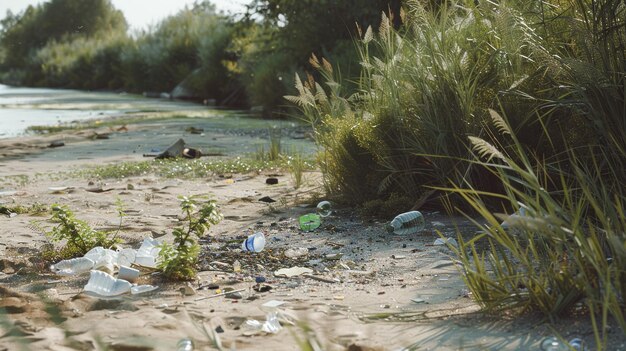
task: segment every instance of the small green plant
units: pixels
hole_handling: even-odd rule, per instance
[[[185,197],[180,197],[181,203],[181,209],[185,217],[186,226],[177,227],[173,231],[174,240],[173,244],[163,243],[159,255],[159,263],[158,268],[161,269],[165,276],[171,279],[182,280],[190,280],[194,278],[196,271],[195,267],[198,257],[200,251],[200,247],[196,239],[201,237],[209,230],[211,225],[215,225],[221,221],[222,216],[215,201],[211,200],[202,203],[200,208],[196,213],[195,210],[200,204],[194,197]]]
[[[294,156],[289,157],[289,163],[290,167],[289,167],[293,181],[295,189],[299,189],[303,184],[304,179],[303,178],[303,173],[306,168],[306,163],[301,153],[295,153]]]
[[[93,248],[99,246],[106,247],[110,247],[117,242],[117,238],[112,238],[105,232],[95,230],[88,225],[85,221],[77,219],[74,214],[67,206],[55,204],[52,207],[52,221],[59,224],[46,234],[52,241],[57,242],[66,240],[66,246],[59,251],[63,253],[60,258],[68,258],[83,255]]]

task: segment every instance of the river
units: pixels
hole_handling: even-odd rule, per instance
[[[268,120],[255,117],[246,112],[220,109],[189,102],[152,98],[122,93],[90,92],[74,90],[35,88],[22,88],[0,85],[0,139],[17,138],[28,135],[26,131],[29,126],[51,126],[89,120],[96,123],[111,118],[131,119],[138,117],[147,119],[131,122],[141,127],[123,133],[113,132],[108,140],[96,140],[88,144],[81,143],[56,150],[50,149],[36,158],[62,159],[89,158],[105,155],[117,155],[131,152],[135,154],[153,153],[162,150],[179,138],[183,138],[190,145],[210,153],[217,153],[232,156],[256,152],[261,149],[269,150],[269,130],[273,128],[281,130],[283,150],[289,152],[313,153],[316,147],[307,136],[310,131],[307,126],[296,121]],[[189,129],[195,129],[201,133],[190,133]]]

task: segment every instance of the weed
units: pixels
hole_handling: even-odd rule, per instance
[[[457,253],[463,266],[465,281],[479,303],[489,310],[511,309],[520,311],[537,310],[552,318],[562,315],[580,301],[587,302],[596,338],[596,345],[600,350],[606,340],[609,315],[626,331],[623,296],[626,296],[626,276],[623,269],[626,259],[623,244],[626,240],[625,194],[622,187],[616,186],[622,180],[618,177],[623,167],[608,167],[607,160],[611,160],[602,149],[596,150],[597,156],[584,160],[572,150],[567,159],[555,164],[549,164],[529,157],[504,118],[492,110],[493,121],[512,141],[512,146],[505,151],[483,139],[471,137],[476,153],[475,162],[489,166],[504,186],[505,194],[479,192],[468,182],[452,190],[462,196],[487,223],[475,222],[483,233],[465,242],[459,234],[459,246]],[[511,217],[494,214],[483,200],[486,195],[507,201],[519,215]],[[477,244],[481,240],[489,243],[485,253]],[[506,218],[506,225],[500,224]]]
[[[303,179],[304,171],[308,168],[306,162],[301,153],[298,152],[291,156],[288,157],[289,168],[292,178],[295,189],[299,189],[303,184],[304,178]]]
[[[200,238],[209,230],[211,225],[215,225],[221,221],[222,217],[214,200],[207,201],[200,204],[194,197],[180,197],[181,209],[184,215],[187,226],[176,227],[173,231],[174,241],[173,245],[166,243],[162,243],[159,255],[159,262],[158,266],[163,272],[166,277],[179,280],[192,280],[195,276],[196,270],[195,266],[200,252],[200,247],[195,238]],[[195,210],[198,205],[202,205],[197,213]]]
[[[58,223],[51,231],[45,233],[53,242],[66,241],[65,245],[59,252],[58,256],[61,258],[68,258],[83,255],[96,246],[109,247],[117,243],[116,237],[110,238],[107,232],[97,231],[92,228],[84,221],[77,219],[72,211],[66,206],[55,204],[52,207],[52,214],[51,221]]]

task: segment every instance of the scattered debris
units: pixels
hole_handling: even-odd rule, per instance
[[[266,321],[262,323],[257,320],[247,320],[244,324],[246,329],[248,329],[249,333],[256,333],[261,332],[270,333],[274,334],[279,332],[283,328],[278,320],[278,312],[269,312],[266,317]]]
[[[434,241],[433,245],[437,246],[442,245],[446,245],[446,244],[458,247],[458,245],[457,241],[453,238],[438,238]]]
[[[192,296],[196,294],[196,290],[192,287],[190,283],[187,283],[187,284],[179,289],[182,295],[185,296]]]
[[[61,147],[65,146],[65,143],[62,141],[54,141],[50,143],[48,147],[50,148],[54,148]]]
[[[288,278],[305,274],[309,274],[313,273],[313,270],[309,268],[302,267],[296,266],[297,267],[286,268],[280,269],[274,272],[275,277],[286,277]]]
[[[94,270],[90,271],[90,278],[87,284],[84,288],[84,291],[88,294],[93,294],[97,296],[103,296],[107,297],[121,295],[131,291],[132,284],[127,281],[122,279],[117,279],[105,272]]]
[[[284,253],[285,256],[289,258],[296,258],[306,256],[308,255],[309,251],[307,248],[300,247],[298,248],[291,248],[287,249]]]
[[[310,213],[304,215],[299,218],[299,222],[301,230],[306,231],[312,231],[316,229],[320,226],[321,222],[321,219],[319,215],[314,213]]]

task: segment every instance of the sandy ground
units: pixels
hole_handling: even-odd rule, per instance
[[[191,283],[196,295],[183,295],[180,290],[186,283],[168,282],[144,269],[140,282],[160,286],[155,292],[102,300],[80,292],[90,276],[58,277],[38,260],[38,249],[49,242],[31,223],[50,228],[47,218],[25,215],[0,217],[0,305],[5,311],[0,317],[0,350],[102,350],[175,350],[179,339],[192,338],[196,350],[213,349],[215,334],[226,350],[306,350],[298,344],[306,339],[325,350],[539,350],[540,341],[556,329],[567,338],[577,336],[590,342],[593,337],[592,329],[583,317],[566,319],[551,326],[538,318],[483,315],[468,293],[448,248],[432,245],[437,236],[435,230],[454,236],[458,228],[468,238],[476,231],[467,220],[435,212],[425,212],[427,223],[425,231],[409,236],[389,236],[384,229],[384,223],[362,218],[351,208],[336,208],[313,233],[298,230],[297,217],[312,211],[321,191],[319,172],[306,173],[306,186],[295,190],[289,174],[247,174],[191,180],[161,179],[150,175],[115,181],[34,176],[106,163],[142,159],[138,154],[68,160],[49,159],[41,152],[54,136],[3,140],[0,147],[0,203],[8,206],[58,203],[68,205],[77,215],[97,228],[112,228],[118,224],[115,201],[121,198],[127,209],[122,230],[123,246],[137,248],[144,237],[149,236],[168,241],[172,240],[171,229],[180,224],[179,195],[209,195],[218,201],[224,218],[202,242],[203,250],[198,278]],[[244,327],[247,319],[265,320],[266,313],[262,305],[273,300],[284,301],[280,307],[283,329],[275,334],[254,334]],[[241,252],[240,243],[248,234],[263,231],[268,241],[265,251],[257,254]],[[273,275],[275,270],[295,266],[309,267],[315,272],[311,277],[280,278]],[[214,296],[217,288],[243,289],[241,299]],[[617,327],[612,337],[613,350],[625,350],[626,344],[623,334]],[[286,248],[308,248],[307,257],[290,259],[283,256]],[[254,290],[256,277],[264,277],[271,290],[262,293]],[[232,263],[238,259],[243,267],[240,273],[233,272]],[[92,193],[90,181],[108,191]],[[65,141],[85,143],[80,135],[73,135]],[[267,176],[276,176],[278,185],[266,185]],[[258,200],[266,195],[277,201],[271,205]],[[49,187],[69,187],[66,191],[52,192]],[[17,175],[30,175],[25,181]]]

